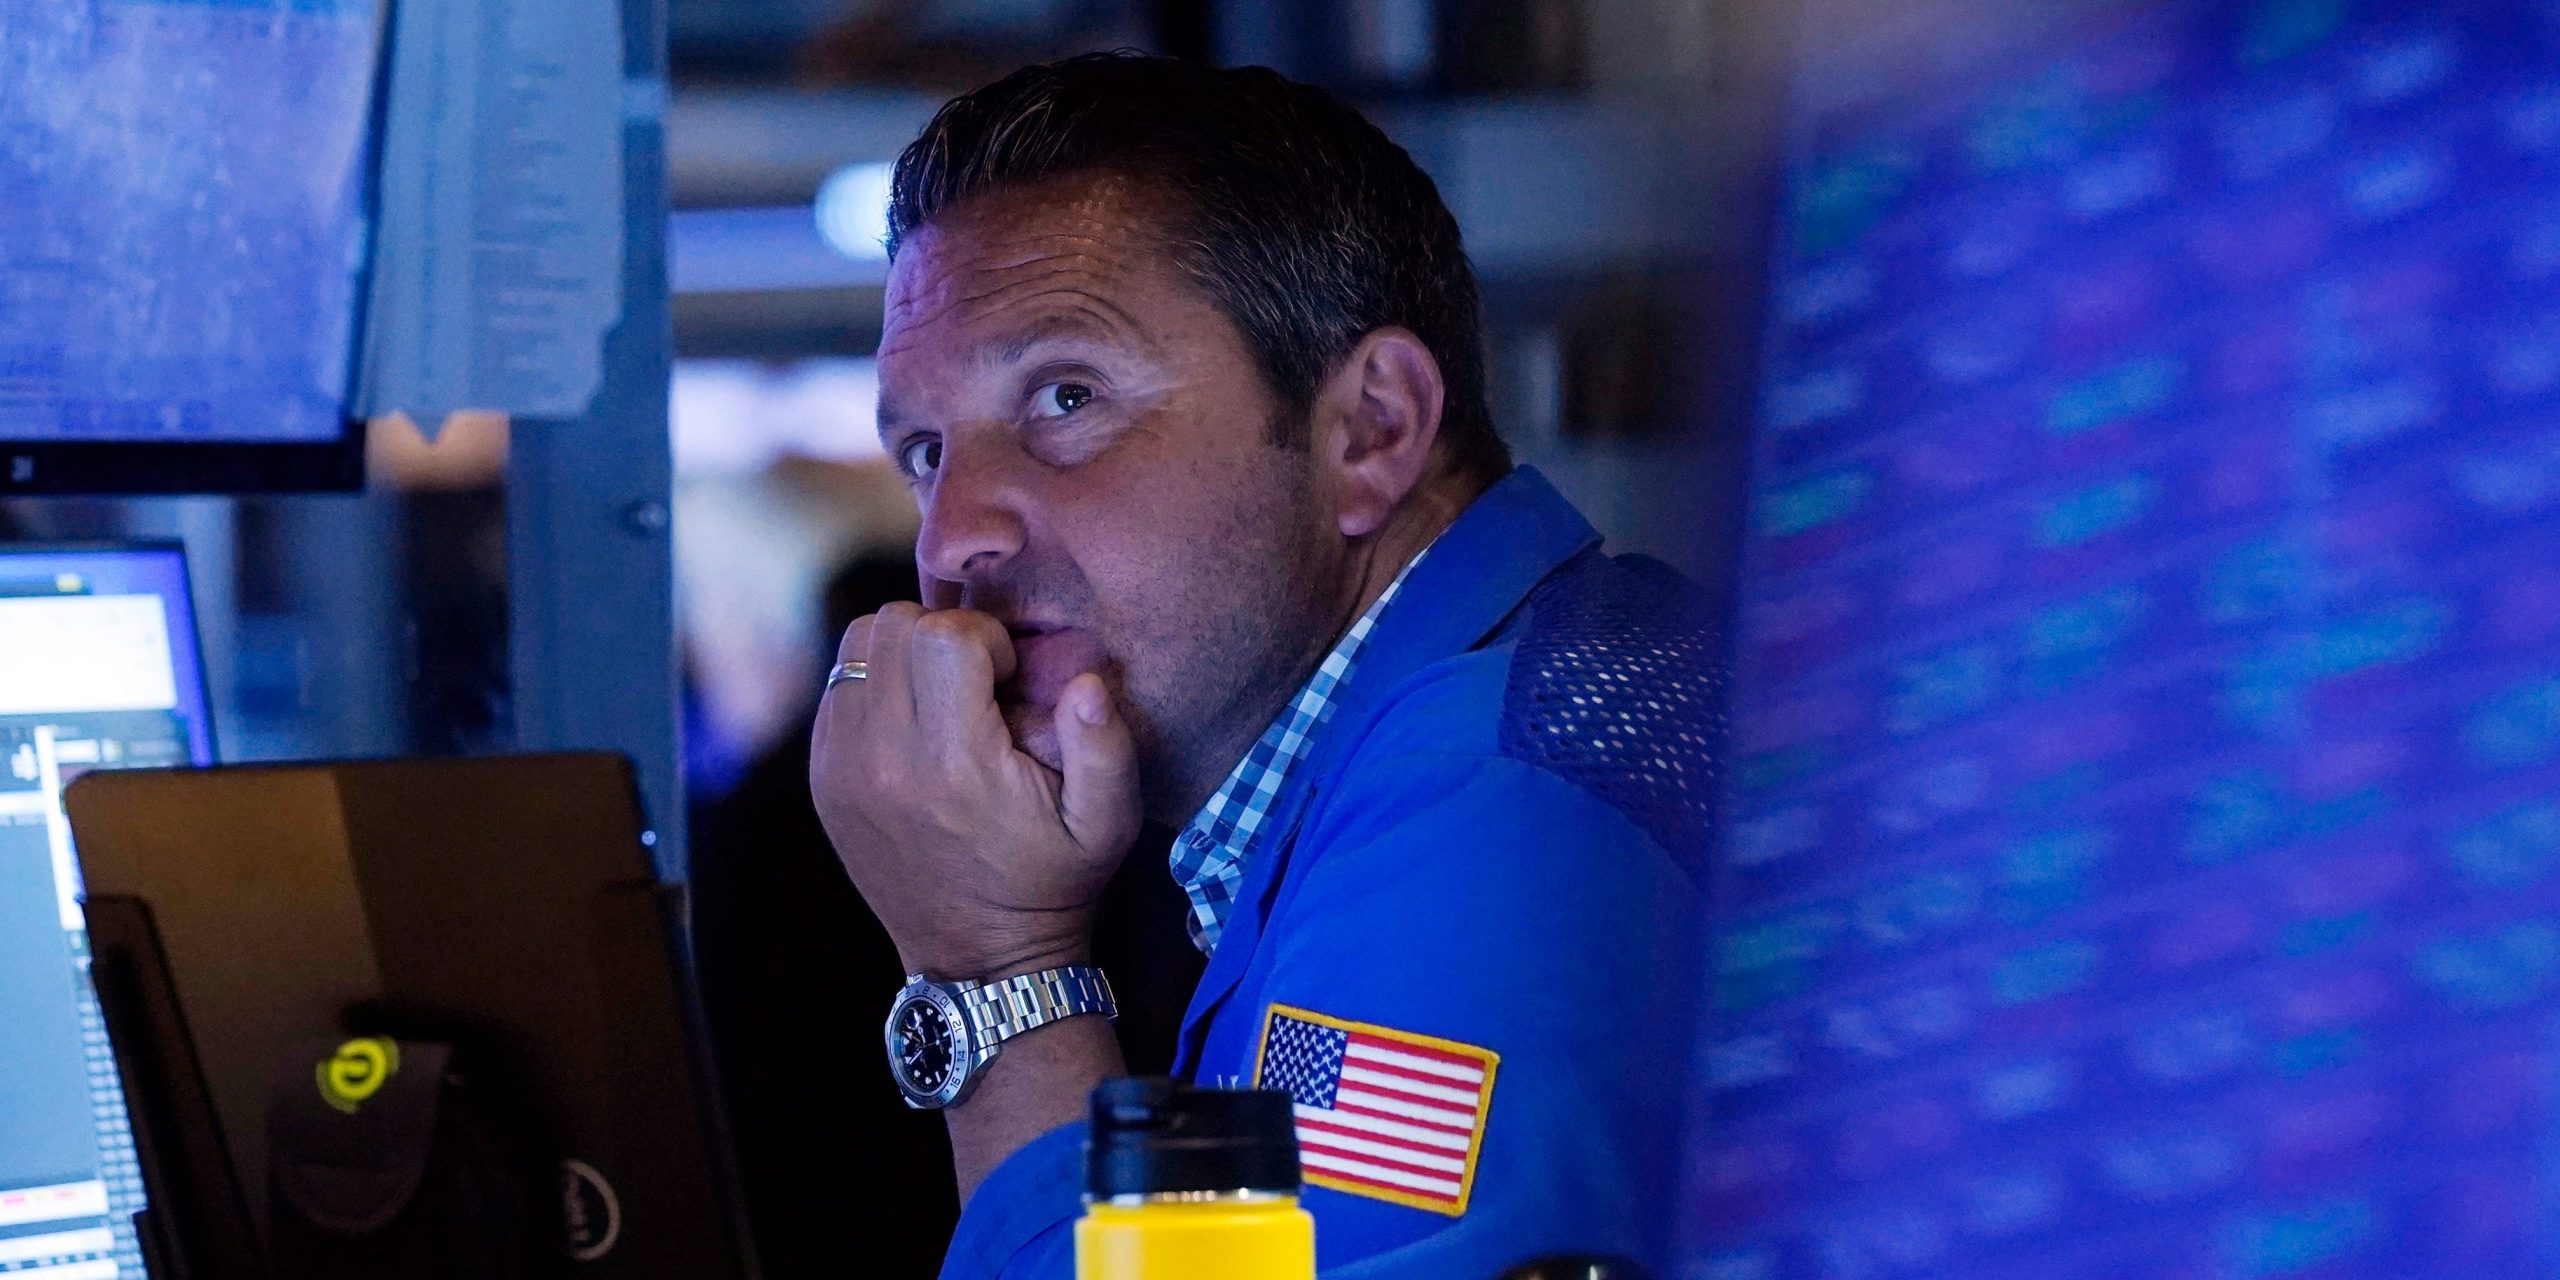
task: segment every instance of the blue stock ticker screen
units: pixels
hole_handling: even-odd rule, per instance
[[[1794,121],[1766,326],[1736,640],[1737,686],[1703,1106],[1683,1207],[1685,1280],[2308,1277],[2493,1280],[2560,1275],[2560,5],[2227,1],[2121,7],[1925,90]]]
[[[304,443],[337,440],[344,432],[367,231],[363,197],[378,37],[378,0],[0,0],[0,442]]]

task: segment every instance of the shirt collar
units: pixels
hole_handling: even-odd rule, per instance
[[[1205,954],[1215,951],[1256,839],[1286,781],[1311,748],[1317,730],[1329,720],[1381,616],[1431,548],[1427,546],[1404,565],[1382,593],[1343,634],[1314,673],[1176,837],[1169,858],[1172,874],[1191,900],[1192,911],[1185,923],[1193,941]]]

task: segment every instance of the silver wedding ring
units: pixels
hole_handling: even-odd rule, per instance
[[[837,684],[848,681],[859,681],[866,680],[868,676],[868,662],[856,660],[839,663],[830,672],[826,681],[826,689],[832,690]]]

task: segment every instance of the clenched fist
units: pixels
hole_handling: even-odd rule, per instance
[[[996,687],[1015,671],[1015,650],[1005,627],[986,613],[900,603],[852,623],[839,647],[839,660],[867,662],[867,678],[838,684],[826,695],[814,727],[811,782],[815,805],[841,861],[896,943],[908,969],[940,979],[993,978],[1087,959],[1097,900],[1139,830],[1141,811],[1132,734],[1099,674],[1078,674],[1057,697],[1053,720],[1062,768],[1055,772],[1018,749],[996,701]]]

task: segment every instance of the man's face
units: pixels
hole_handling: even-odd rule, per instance
[[[905,239],[889,277],[879,363],[882,441],[911,484],[924,519],[917,549],[929,606],[981,609],[1007,624],[1019,669],[996,693],[1018,745],[1052,769],[1060,763],[1051,717],[1064,684],[1086,670],[1104,675],[1136,730],[1150,810],[1195,803],[1300,679],[1336,608],[1343,552],[1317,496],[1311,450],[1271,446],[1269,425],[1277,408],[1240,333],[1171,263],[1157,206],[1127,181],[1096,177],[1001,194],[954,210]]]

